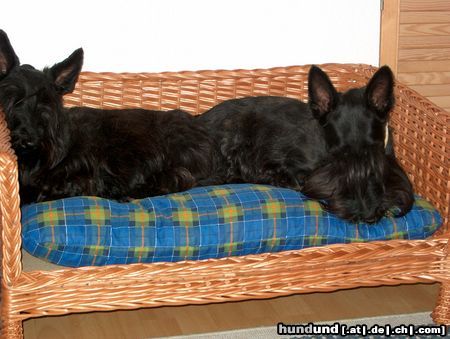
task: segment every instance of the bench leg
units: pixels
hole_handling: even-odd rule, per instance
[[[2,333],[1,338],[10,339],[23,338],[23,326],[22,321],[8,321],[7,319],[3,319],[2,324]]]
[[[437,302],[436,306],[432,314],[433,321],[438,324],[450,325],[450,282],[442,282],[441,284],[440,291]]]
[[[0,313],[1,314],[0,321],[0,338],[5,339],[19,338],[23,338],[23,321],[21,320],[13,319],[11,316],[10,290],[6,286],[3,280],[2,285],[0,289],[1,295],[1,300],[0,304],[1,308]]]

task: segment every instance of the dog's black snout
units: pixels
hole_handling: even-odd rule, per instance
[[[33,149],[36,147],[36,143],[28,132],[22,129],[19,129],[18,131],[11,133],[11,142],[13,146],[16,151],[24,151],[28,150]]]
[[[382,215],[377,211],[373,211],[361,216],[361,220],[360,221],[370,224],[376,223],[377,222],[381,219]]]

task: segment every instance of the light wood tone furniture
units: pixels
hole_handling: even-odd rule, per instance
[[[450,112],[450,1],[444,0],[421,1],[417,0],[384,0],[384,8],[382,14],[380,58],[380,64],[387,64],[393,69],[399,80],[425,96],[438,105]]]
[[[425,282],[440,282],[442,287],[433,314],[435,322],[450,324],[450,262],[448,258],[450,187],[450,147],[448,135],[450,115],[405,85],[396,84],[396,106],[391,116],[390,125],[394,130],[394,140],[398,157],[414,184],[416,192],[427,198],[439,209],[444,219],[442,233],[425,240],[396,240],[333,245],[293,251],[198,261],[71,268],[52,271],[37,270],[24,273],[21,262],[21,233],[17,162],[9,143],[9,133],[2,115],[0,121],[0,199],[2,250],[2,335],[7,338],[19,338],[23,336],[22,321],[29,318],[72,313],[176,305],[213,303],[218,302],[268,298],[299,293],[330,291],[365,286],[392,285]],[[181,108],[193,113],[201,112],[221,101],[235,97],[257,95],[280,95],[306,99],[309,65],[252,70],[125,74],[103,73],[83,73],[73,94],[66,97],[66,104],[108,108],[137,107],[156,109]],[[319,66],[330,75],[338,90],[365,85],[376,69],[370,66],[329,64]]]

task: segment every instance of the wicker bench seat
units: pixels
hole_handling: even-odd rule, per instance
[[[28,318],[71,313],[175,305],[195,304],[265,298],[301,293],[327,291],[365,286],[393,285],[423,282],[440,282],[442,287],[433,315],[435,322],[450,324],[450,263],[448,254],[450,195],[450,146],[449,137],[450,115],[404,85],[396,84],[396,106],[389,122],[393,130],[397,156],[414,185],[415,191],[432,203],[442,216],[443,224],[439,232],[424,240],[390,240],[365,243],[336,244],[297,250],[194,261],[143,263],[94,267],[65,268],[56,270],[42,269],[24,270],[21,261],[21,223],[16,158],[9,144],[9,132],[2,116],[0,120],[0,202],[2,237],[2,335],[8,338],[19,338],[23,336],[22,321]],[[106,73],[82,73],[74,93],[65,97],[66,106],[80,105],[107,108],[138,107],[163,110],[178,108],[197,114],[224,100],[236,97],[259,95],[275,95],[288,96],[306,100],[308,65],[267,69],[251,70],[124,74]],[[328,74],[338,90],[365,85],[377,68],[365,65],[328,64],[319,66]]]

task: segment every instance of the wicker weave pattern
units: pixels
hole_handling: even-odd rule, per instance
[[[416,92],[401,84],[397,84],[396,107],[391,117],[390,125],[394,127],[394,135],[397,155],[413,183],[416,192],[426,197],[440,210],[444,218],[444,224],[447,231],[449,226],[450,202],[450,141],[449,137],[450,119],[450,114],[437,107],[429,101]]]
[[[367,245],[353,246],[334,245],[324,248],[300,251],[289,251],[272,254],[253,255],[195,262],[168,263],[147,265],[139,264],[110,266],[73,270],[67,269],[50,273],[31,272],[18,281],[14,289],[15,311],[19,319],[41,316],[45,314],[61,314],[91,310],[110,310],[120,308],[132,308],[171,305],[265,298],[301,292],[320,291],[328,291],[356,286],[394,285],[401,283],[429,282],[444,278],[441,272],[441,263],[447,239],[442,239],[438,242],[416,241],[374,242]],[[29,303],[29,291],[33,291],[33,304]],[[38,305],[43,306],[46,313],[41,309],[37,309]],[[292,271],[302,273],[292,275]],[[409,255],[403,254],[405,252],[414,253]],[[59,303],[54,302],[55,297]]]
[[[8,143],[9,135],[3,117],[0,115],[0,208],[2,215],[2,332],[5,337],[22,337],[21,321],[27,318],[68,313],[196,303],[202,303],[270,297],[295,293],[326,291],[363,286],[440,281],[443,286],[438,304],[433,314],[435,321],[450,324],[450,266],[447,247],[450,197],[450,143],[448,137],[450,115],[400,83],[397,87],[397,104],[391,119],[398,156],[413,182],[418,193],[430,200],[441,212],[446,224],[439,236],[421,241],[407,241],[397,240],[360,244],[345,244],[278,253],[190,262],[101,266],[46,272],[42,271],[22,272],[20,262],[20,217],[16,159]],[[80,78],[74,93],[65,98],[67,106],[79,105],[110,108],[141,107],[152,109],[167,109],[180,108],[196,114],[219,102],[230,98],[253,95],[282,95],[306,100],[308,65],[260,70],[208,71],[152,74],[83,73]],[[362,65],[343,65],[330,64],[321,66],[329,75],[339,90],[364,85],[375,71],[373,67]]]
[[[82,106],[115,108],[128,107],[140,107],[149,109],[166,110],[180,108],[194,114],[201,113],[219,102],[236,97],[263,95],[275,95],[286,96],[307,100],[307,83],[309,67],[305,66],[291,66],[293,67],[252,70],[215,71],[148,73],[124,73],[120,74],[110,73],[83,73],[74,92],[66,97],[67,106]],[[324,70],[328,72],[337,88],[343,90],[366,82],[376,69],[370,66],[354,65],[324,65]]]

